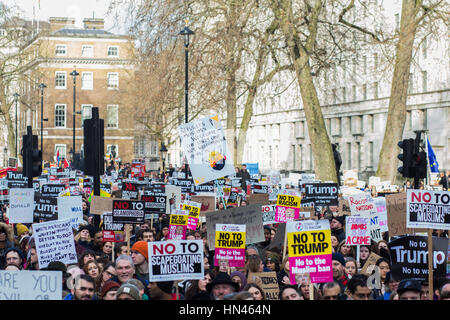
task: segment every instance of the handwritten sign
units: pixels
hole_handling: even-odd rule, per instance
[[[10,190],[10,198],[9,219],[9,223],[33,223],[34,199],[34,188],[14,188]]]
[[[370,241],[371,239],[369,229],[370,218],[366,217],[352,216],[346,216],[346,229],[345,227],[346,234],[346,245],[370,245]]]
[[[58,271],[23,270],[19,271],[14,270],[0,270],[0,300],[62,300],[62,272]]]
[[[79,224],[83,222],[82,198],[82,196],[68,196],[66,197],[57,197],[58,215],[58,220],[62,220],[69,219],[72,221],[72,227],[78,230]]]

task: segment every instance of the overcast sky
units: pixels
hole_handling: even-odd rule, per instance
[[[2,2],[10,6],[17,6],[22,12],[22,16],[29,19],[33,19],[33,4],[36,19],[47,21],[49,17],[70,17],[75,18],[75,24],[80,27],[84,26],[81,21],[85,18],[105,18],[105,29],[116,33],[118,29],[114,28],[114,20],[110,17],[106,16],[107,11],[110,0],[0,0]]]

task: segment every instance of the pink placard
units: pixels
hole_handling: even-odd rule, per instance
[[[331,282],[333,281],[332,260],[332,254],[326,254],[324,255],[309,256],[299,257],[290,257],[289,260],[290,272],[290,276],[291,284],[295,284],[302,280],[302,276],[298,275],[309,276],[311,283],[318,283]]]

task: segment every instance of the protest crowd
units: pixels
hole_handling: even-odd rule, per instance
[[[448,172],[441,177],[440,184],[430,189],[423,185],[419,191],[430,191],[440,195],[441,203],[435,203],[442,217],[429,220],[445,226],[432,228],[434,261],[432,292],[428,276],[428,262],[420,258],[427,249],[427,229],[406,227],[406,215],[423,216],[412,210],[408,196],[411,189],[409,182],[402,186],[386,186],[375,180],[356,185],[344,176],[341,184],[317,181],[313,174],[301,174],[297,180],[284,181],[279,172],[274,171],[265,176],[250,174],[245,165],[236,168],[234,174],[202,184],[195,184],[186,167],[174,168],[171,164],[164,174],[142,170],[142,163],[120,164],[108,161],[101,183],[100,195],[94,195],[93,179],[69,168],[47,167],[33,183],[33,190],[25,188],[19,173],[10,171],[3,179],[2,212],[0,227],[0,291],[10,293],[1,299],[25,299],[26,285],[16,288],[8,287],[7,274],[22,273],[25,280],[27,272],[42,272],[57,289],[48,294],[36,293],[35,299],[92,300],[418,300],[450,300],[450,281],[448,265],[448,222],[449,211]]]

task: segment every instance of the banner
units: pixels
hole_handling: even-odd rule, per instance
[[[192,230],[196,230],[198,224],[201,207],[201,203],[196,202],[192,201],[185,201],[183,202],[182,203],[182,210],[185,210],[189,212],[188,216],[188,220],[187,229]]]
[[[392,264],[391,271],[397,279],[415,278],[418,279],[428,279],[428,237],[420,236],[405,236],[389,242],[389,249],[391,254]],[[432,237],[433,265],[433,278],[446,278],[446,268],[448,248],[448,238],[436,237]]]
[[[304,186],[305,190],[305,194],[303,199],[306,200],[313,199],[314,203],[314,206],[338,206],[338,185],[335,183],[305,183]]]
[[[419,190],[407,189],[407,219],[406,226],[410,228],[424,228],[444,230],[450,230],[450,191],[441,191]]]
[[[291,284],[297,284],[297,276],[307,276],[311,281],[311,283],[320,283],[333,281],[332,261],[331,232],[328,220],[306,220],[304,221],[291,221],[287,222],[286,226]]]
[[[277,200],[275,216],[275,222],[283,222],[292,221],[299,218],[300,207],[301,197],[294,191],[284,190],[280,193],[278,193]]]
[[[170,215],[170,221],[169,228],[168,239],[175,240],[184,240],[186,236],[188,221],[188,215],[187,211],[182,210],[178,210],[176,211]]]
[[[245,246],[246,248],[245,232],[246,226],[239,224],[217,224],[215,231],[215,245],[214,266],[218,266],[224,264],[228,267],[245,267]]]
[[[144,208],[145,202],[136,200],[113,200],[113,205],[112,212],[113,222],[117,223],[130,224],[140,224],[144,223],[144,214],[145,216]]]
[[[64,220],[52,221],[34,224],[32,226],[34,238],[35,236],[36,249],[38,257],[39,267],[41,269],[47,267],[50,262],[55,261],[60,261],[67,265],[68,264],[77,264],[78,262],[73,235],[71,220],[68,219]]]
[[[148,242],[149,272],[149,278],[150,282],[159,281],[192,280],[200,280],[204,278],[203,240],[168,240],[166,241]]]
[[[225,176],[232,175],[235,173],[233,162],[228,152],[227,143],[222,126],[217,116],[212,117],[208,117],[181,125],[178,128],[182,146],[191,170],[194,181],[196,185],[205,183]]]
[[[57,197],[43,197],[39,194],[35,194],[34,199],[34,218],[40,221],[49,221],[58,219],[57,206]]]
[[[66,197],[57,197],[58,216],[58,220],[62,220],[69,219],[72,221],[72,227],[78,230],[79,224],[83,222],[82,198],[82,196],[68,196]]]
[[[9,223],[33,223],[34,201],[34,188],[23,188],[19,189],[15,188],[10,190],[10,196],[9,219]]]
[[[0,270],[0,300],[62,300],[62,272],[58,271],[24,270],[18,271],[14,270]]]
[[[345,245],[371,245],[371,240],[369,228],[370,219],[368,217],[348,216],[346,218],[346,224],[345,228],[346,234],[346,240]]]
[[[233,208],[229,209],[206,213],[207,230],[216,230],[216,224],[246,224],[246,245],[265,241],[263,229],[263,224],[261,214],[261,206],[257,204],[253,205]],[[215,246],[215,232],[208,232],[208,242],[209,250],[214,250]]]

